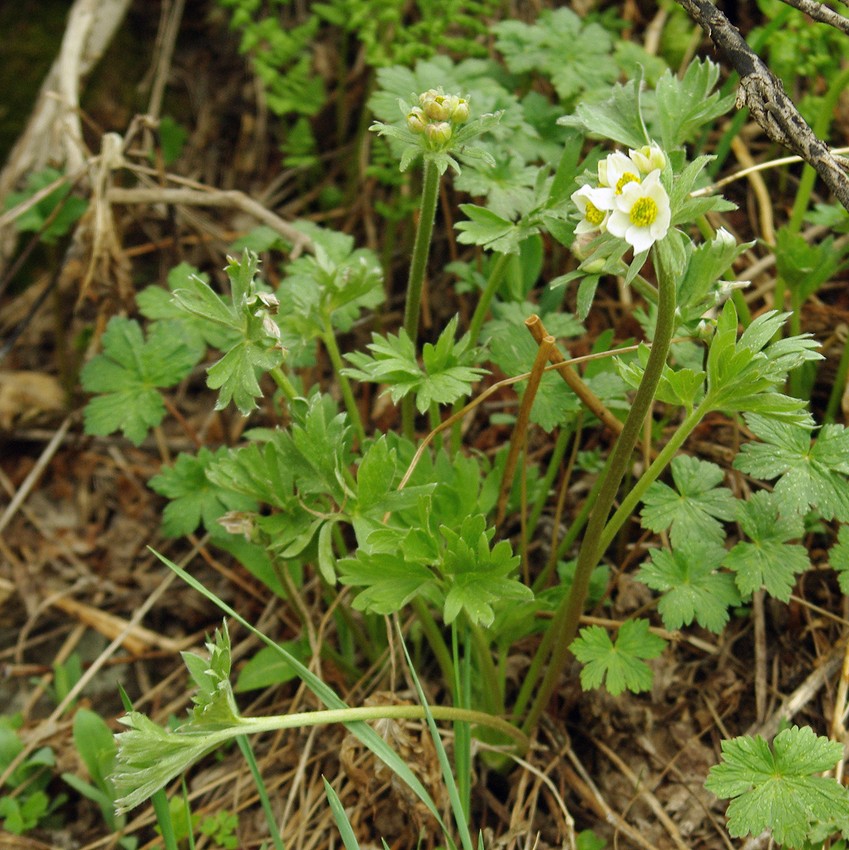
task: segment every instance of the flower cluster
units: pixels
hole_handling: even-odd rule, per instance
[[[618,151],[610,154],[598,164],[598,185],[585,185],[572,194],[571,198],[583,217],[575,230],[577,236],[607,232],[626,241],[638,253],[648,250],[654,243],[665,236],[670,226],[671,216],[669,196],[661,181],[661,173],[666,164],[665,153],[655,144],[630,151],[628,155]]]
[[[444,149],[452,138],[455,127],[467,121],[469,117],[469,104],[467,99],[454,95],[446,95],[441,90],[431,89],[419,95],[419,105],[412,107],[406,117],[407,126],[413,133],[424,134],[429,146],[434,149]]]

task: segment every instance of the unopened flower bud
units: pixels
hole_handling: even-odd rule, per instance
[[[445,121],[451,117],[451,107],[446,103],[448,97],[440,94],[427,102],[423,108],[425,113],[431,120],[438,121]]]
[[[429,123],[425,128],[425,134],[431,146],[435,148],[439,148],[443,147],[448,143],[452,136],[452,127],[446,120],[433,123]]]
[[[461,124],[468,120],[470,112],[469,104],[467,100],[458,97],[450,117],[452,122],[456,124]]]
[[[637,167],[642,174],[646,175],[657,169],[662,170],[666,164],[666,157],[663,151],[655,144],[644,146],[636,150],[629,150],[629,156],[631,160]]]
[[[605,267],[607,262],[607,258],[597,258],[590,261],[585,261],[581,263],[580,268],[588,274],[600,274],[605,271]]]
[[[420,107],[413,107],[408,114],[406,119],[408,128],[414,133],[423,133],[427,123],[427,118],[423,111]]]
[[[441,94],[438,90],[434,89],[429,89],[419,95],[419,103],[421,107],[425,107],[428,103],[432,101],[436,98]]]

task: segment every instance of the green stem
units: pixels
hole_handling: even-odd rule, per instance
[[[523,725],[523,730],[532,729],[552,696],[568,657],[568,648],[577,632],[588,590],[590,578],[603,553],[600,538],[651,404],[665,364],[675,324],[676,283],[671,273],[659,256],[658,246],[654,251],[658,288],[657,318],[652,347],[643,377],[607,466],[597,500],[593,507],[579,553],[572,587],[558,608],[538,652],[552,653],[544,677]]]
[[[358,407],[352,391],[350,383],[343,373],[344,366],[330,319],[326,317],[324,324],[324,330],[321,337],[332,363],[342,394],[347,411],[358,438],[360,445],[364,444],[366,435]]]
[[[207,733],[204,738],[210,749],[240,736],[339,723],[346,724],[361,721],[373,721],[381,719],[423,719],[427,715],[422,705],[385,705],[383,706],[352,707],[257,717],[240,717],[237,724]],[[493,729],[507,735],[523,750],[529,746],[527,736],[503,718],[478,711],[450,706],[429,705],[429,710],[435,720],[463,721]]]
[[[432,402],[428,410],[430,430],[435,432],[441,423],[441,420],[439,410],[439,406],[436,402]],[[434,450],[438,452],[443,448],[443,439],[441,431],[434,438]]]
[[[468,628],[464,623],[461,627],[456,620],[452,625],[452,651],[455,673],[455,679],[453,685],[455,706],[466,709],[471,707],[471,663]],[[455,746],[454,759],[458,793],[462,809],[467,823],[469,818],[471,790],[471,734],[468,722],[461,720],[454,722]],[[460,653],[460,639],[458,632],[460,627],[463,632],[462,640],[463,648],[461,657]]]
[[[415,347],[417,341],[422,291],[436,213],[440,175],[436,164],[429,158],[425,156],[422,194],[419,219],[410,267],[404,316],[404,329]],[[413,439],[414,400],[412,395],[407,395],[402,402],[402,422],[404,435],[409,439]]]
[[[483,323],[489,310],[490,305],[500,283],[507,265],[512,255],[505,253],[499,253],[497,258],[492,267],[487,282],[476,307],[469,325],[469,332],[472,345],[477,345]]]
[[[272,839],[275,850],[285,850],[284,844],[280,835],[280,830],[273,813],[267,790],[247,736],[241,735],[235,739],[250,769],[257,789],[259,798]]]
[[[421,627],[439,665],[443,682],[454,682],[454,667],[448,647],[429,609],[424,601],[417,597],[411,603],[414,609]]]
[[[480,684],[480,690],[483,696],[484,706],[487,712],[496,715],[504,714],[504,706],[503,689],[498,671],[492,657],[485,630],[478,625],[471,623],[470,628],[471,639],[477,661],[477,670],[482,680]]]
[[[833,423],[845,389],[847,381],[847,373],[849,373],[849,337],[844,343],[836,374],[832,383],[832,388],[827,405],[823,420],[823,424]]]
[[[298,397],[298,392],[282,368],[278,366],[271,369],[269,373],[279,388],[283,393],[289,402]]]

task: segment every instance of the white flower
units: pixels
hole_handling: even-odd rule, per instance
[[[670,201],[667,193],[660,181],[660,170],[653,170],[641,183],[630,181],[623,185],[621,193],[614,197],[614,208],[607,223],[607,230],[617,237],[624,238],[633,248],[636,253],[646,251],[652,244],[665,236],[669,228],[671,219]]]
[[[610,206],[608,195],[604,189],[595,188],[585,185],[580,188],[571,195],[571,199],[582,215],[582,219],[575,229],[575,234],[579,235],[602,230],[605,225],[610,214],[609,210]]]
[[[631,182],[640,183],[639,169],[631,159],[619,150],[610,154],[598,164],[598,174],[600,187],[612,189],[614,195],[619,195],[627,184]]]
[[[629,150],[629,157],[636,166],[641,174],[646,175],[657,169],[663,169],[666,164],[666,156],[659,146],[655,144],[650,144],[642,147],[636,150]]]

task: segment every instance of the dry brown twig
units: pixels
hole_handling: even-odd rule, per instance
[[[770,138],[793,151],[814,169],[844,207],[849,211],[849,178],[841,161],[837,159],[827,144],[817,137],[785,92],[781,83],[766,65],[749,46],[735,26],[710,0],[676,0],[679,4],[702,28],[722,55],[740,76],[737,103],[738,108],[748,107],[757,122]]]

